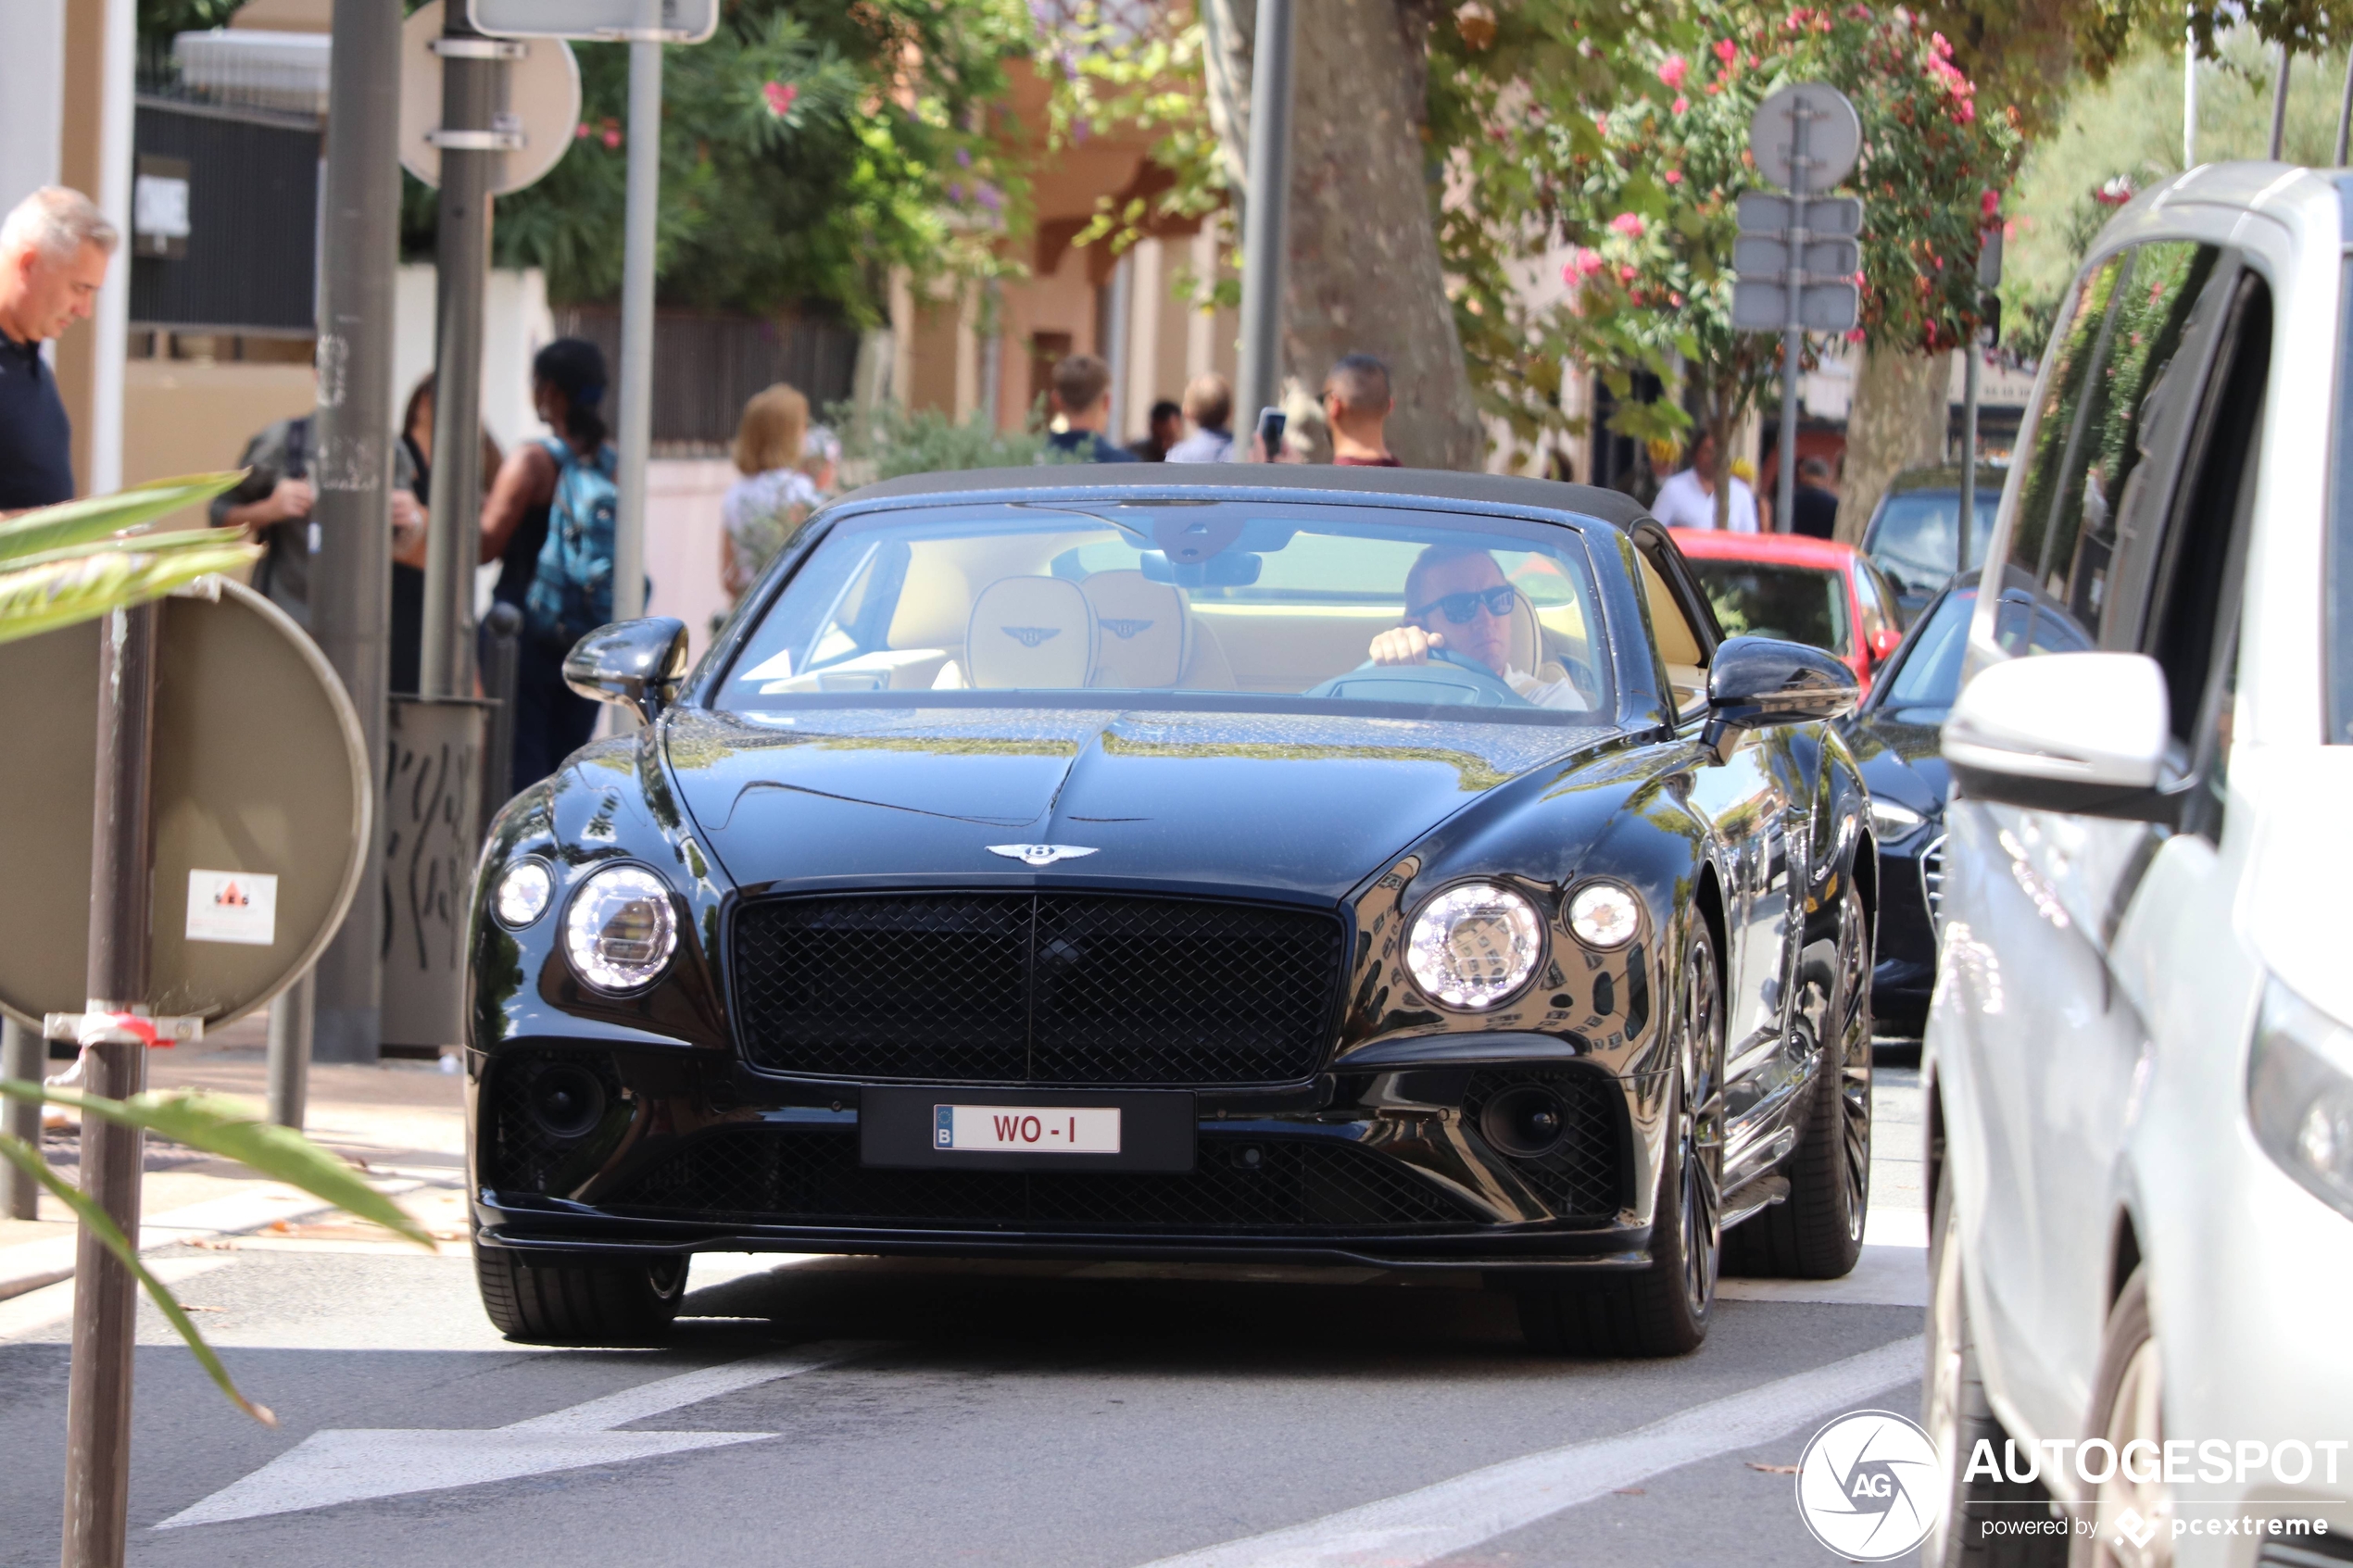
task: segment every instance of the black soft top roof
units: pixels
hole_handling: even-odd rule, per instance
[[[1626,528],[1649,516],[1642,506],[1623,493],[1593,486],[1531,478],[1446,470],[1280,464],[1059,464],[911,475],[866,485],[841,496],[837,507],[888,500],[1009,492],[1132,490],[1151,495],[1221,491],[1241,492],[1289,491],[1374,496],[1405,496],[1575,514]]]

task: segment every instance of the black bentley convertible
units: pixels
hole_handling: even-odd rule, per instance
[[[1556,1349],[1673,1354],[1705,1336],[1719,1269],[1830,1277],[1858,1257],[1869,1173],[1873,844],[1866,796],[1832,720],[1856,699],[1846,667],[1814,648],[1719,633],[1667,534],[1619,494],[1546,482],[1405,470],[1135,466],[943,475],[870,486],[821,512],[690,674],[677,621],[628,621],[583,640],[566,675],[646,720],[631,735],[589,746],[498,817],[475,890],[469,1015],[475,1260],[490,1317],[518,1339],[618,1343],[663,1329],[698,1249],[1317,1261],[1478,1271],[1518,1295],[1531,1343]]]

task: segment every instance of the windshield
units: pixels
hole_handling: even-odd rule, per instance
[[[1721,558],[1689,558],[1689,564],[1713,605],[1719,626],[1726,635],[1756,634],[1807,644],[1844,655],[1852,651],[1846,592],[1839,573],[1823,570]]]
[[[1867,552],[1902,592],[1918,594],[1936,590],[1952,576],[1957,567],[1955,530],[1959,509],[1958,491],[1931,491],[1898,492],[1888,496],[1865,547]],[[2000,499],[2000,474],[1994,474],[1990,487],[1982,481],[1975,495],[1975,524],[1971,538],[1969,565],[1982,566]]]
[[[856,703],[1002,706],[1006,694],[1066,705],[1076,693],[1118,692],[1125,707],[1230,707],[1400,714],[1442,710],[1447,718],[1592,725],[1615,711],[1605,639],[1582,536],[1568,527],[1482,521],[1475,531],[1435,514],[1370,507],[1148,501],[944,507],[852,518],[824,536],[761,617],[717,693],[715,707],[746,713]]]

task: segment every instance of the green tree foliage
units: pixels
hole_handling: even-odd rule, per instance
[[[1848,7],[1719,10],[1699,27],[1663,26],[1652,41],[1620,39],[1614,47],[1640,68],[1604,111],[1585,95],[1548,102],[1508,86],[1487,94],[1479,135],[1458,135],[1443,232],[1462,287],[1457,313],[1489,411],[1505,416],[1524,441],[1560,422],[1556,368],[1565,358],[1593,365],[1622,401],[1613,425],[1623,433],[1655,441],[1680,434],[1691,419],[1674,399],[1628,404],[1638,370],[1674,383],[1679,366],[1691,380],[1705,426],[1725,437],[1779,373],[1778,339],[1730,328],[1731,257],[1739,193],[1762,186],[1747,147],[1749,118],[1765,96],[1792,81],[1831,81],[1855,101],[1864,127],[1864,159],[1846,188],[1864,198],[1862,334],[1873,343],[1925,351],[1955,346],[1978,321],[1973,272],[1980,232],[2013,169],[2020,141],[2008,113],[1979,109],[1974,84],[1951,63],[1949,44],[1907,11]],[[1562,292],[1531,288],[1526,257],[1559,244],[1572,246]]]
[[[1021,0],[857,0],[847,6],[799,0],[727,0],[718,32],[707,43],[666,52],[657,287],[665,305],[769,314],[803,302],[828,302],[866,321],[880,315],[887,270],[903,265],[920,280],[950,272],[981,276],[1000,270],[996,240],[1025,215],[1024,132],[1003,118],[1007,61],[1027,51],[1033,27]],[[544,267],[557,301],[607,300],[617,292],[622,269],[627,114],[627,46],[578,44],[585,107],[571,151],[540,183],[497,201],[494,245],[500,265]],[[403,243],[414,254],[431,253],[434,193],[407,181]]]

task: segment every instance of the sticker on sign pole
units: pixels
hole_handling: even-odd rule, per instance
[[[273,944],[278,878],[275,874],[191,869],[185,934],[186,940],[267,946]]]

